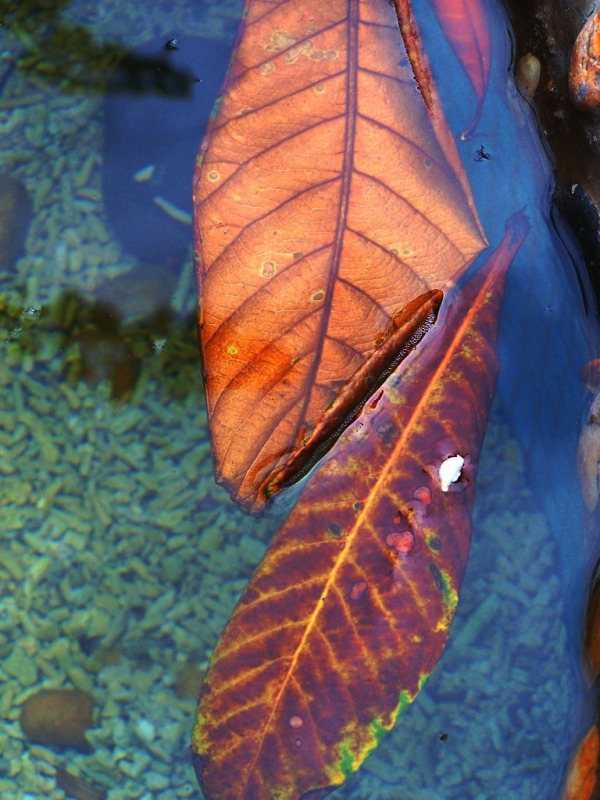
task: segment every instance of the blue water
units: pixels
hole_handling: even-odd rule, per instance
[[[4,354],[0,365],[1,451],[4,565],[0,564],[0,678],[5,688],[0,725],[0,794],[10,799],[59,798],[53,772],[60,765],[101,787],[108,799],[200,797],[187,752],[195,698],[174,691],[183,666],[206,667],[209,654],[275,523],[248,520],[212,482],[199,363],[195,357],[195,303],[187,190],[180,186],[200,139],[173,147],[172,132],[194,140],[194,115],[200,129],[212,103],[234,33],[239,3],[153,3],[141,8],[108,0],[97,11],[85,3],[58,4],[53,15],[0,32],[0,163],[23,182],[34,200],[34,213],[21,260],[0,273],[0,294],[14,309],[2,319]],[[580,669],[580,639],[587,580],[598,547],[593,527],[583,513],[576,473],[576,441],[589,399],[577,373],[598,344],[597,321],[588,315],[578,275],[581,265],[565,230],[550,214],[552,172],[531,110],[516,92],[510,73],[510,33],[499,3],[488,3],[494,24],[492,74],[483,114],[473,137],[458,144],[489,244],[498,245],[508,216],[523,207],[533,226],[510,271],[500,331],[501,374],[478,484],[471,556],[447,650],[425,688],[365,767],[332,796],[368,800],[405,797],[422,800],[558,799],[567,761],[593,710]],[[58,58],[47,36],[77,26],[91,34],[95,43],[136,49],[146,42],[177,39],[177,59],[195,52],[189,42],[206,41],[201,66],[191,57],[190,70],[204,70],[192,102],[162,97],[154,133],[163,147],[146,143],[135,100],[119,105],[92,86],[73,86],[58,70],[40,66],[44,54]],[[75,686],[92,692],[98,707],[91,754],[60,746],[34,747],[21,734],[17,716],[23,700],[40,687]],[[458,134],[469,122],[474,103],[471,89],[425,0],[413,3],[452,130]],[[93,380],[80,381],[83,321],[71,343],[39,323],[68,288],[76,292],[78,315],[102,300],[113,322],[102,321],[103,340],[86,354],[95,368]],[[139,359],[140,378],[118,399],[107,366],[123,334],[129,344],[124,361]],[[170,344],[192,355],[160,361]],[[165,302],[175,309],[167,321],[155,315]],[[121,137],[131,114],[131,142]],[[92,62],[83,76],[97,76],[98,63]],[[122,186],[117,165],[123,147]],[[118,224],[128,207],[130,224]],[[491,158],[476,158],[482,145]]]

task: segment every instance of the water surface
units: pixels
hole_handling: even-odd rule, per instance
[[[17,799],[63,798],[53,773],[61,766],[104,788],[109,799],[200,797],[187,753],[196,685],[228,615],[264,549],[274,521],[253,521],[234,508],[213,480],[195,332],[195,291],[181,158],[166,156],[174,143],[161,117],[159,144],[139,144],[140,122],[134,121],[130,136],[146,159],[124,164],[121,188],[106,163],[118,153],[119,118],[130,114],[140,94],[119,105],[126,92],[109,81],[111,66],[134,47],[144,58],[146,42],[173,42],[184,62],[193,42],[204,42],[218,72],[230,47],[240,6],[239,2],[89,3],[81,1],[10,16],[0,39],[0,164],[27,189],[33,208],[16,210],[11,225],[30,224],[21,257],[0,269],[2,356],[0,360],[2,552],[0,563],[0,710],[0,794]],[[577,259],[562,245],[566,235],[549,214],[551,171],[530,111],[517,93],[510,77],[510,37],[500,9],[492,2],[494,62],[490,91],[475,136],[458,144],[490,244],[499,243],[507,216],[524,207],[534,228],[511,269],[501,328],[502,371],[480,470],[471,555],[457,615],[443,659],[418,698],[364,768],[333,796],[343,798],[436,800],[558,798],[566,762],[590,712],[579,669],[579,639],[586,578],[595,544],[584,547],[585,524],[575,470],[576,440],[588,400],[577,371],[594,350],[597,332]],[[98,725],[89,733],[92,753],[28,743],[17,722],[23,699],[40,687],[76,687],[94,694]],[[415,3],[450,122],[458,137],[474,104],[467,82],[424,0]],[[203,61],[197,141],[218,80]],[[177,87],[162,100],[173,105],[173,130],[181,132]],[[152,209],[146,241],[139,209],[144,202]],[[118,226],[123,214],[131,215],[131,226]],[[162,213],[165,233],[155,234]],[[154,85],[145,98],[157,99]]]

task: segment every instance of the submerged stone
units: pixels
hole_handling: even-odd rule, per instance
[[[87,730],[92,727],[94,700],[90,693],[74,689],[43,689],[29,696],[22,707],[20,719],[21,728],[29,740],[43,744],[58,746],[68,746],[89,752],[90,746],[85,735]]]

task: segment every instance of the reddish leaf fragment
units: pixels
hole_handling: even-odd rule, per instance
[[[447,38],[466,72],[475,92],[477,105],[475,114],[468,127],[462,134],[463,139],[469,136],[478,124],[488,84],[491,56],[491,47],[490,28],[487,13],[482,0],[431,0],[432,5]]]
[[[432,77],[428,62],[421,44],[421,39],[409,0],[393,0],[396,9],[400,30],[419,90],[430,113],[435,113],[435,101],[433,95]]]
[[[496,333],[506,271],[529,226],[521,213],[510,219],[503,243],[483,267],[451,299],[428,337],[386,384],[375,410],[367,406],[307,483],[299,501],[263,559],[217,645],[201,695],[192,744],[198,775],[210,800],[290,800],[322,796],[357,770],[405,705],[413,700],[442,653],[454,612],[469,549],[470,519],[478,457],[497,375]],[[437,474],[442,461],[459,453],[466,459],[459,478],[444,491]]]
[[[598,778],[600,755],[600,739],[598,727],[594,725],[588,732],[581,742],[577,751],[570,765],[566,783],[561,800],[595,800],[598,796],[600,789]]]

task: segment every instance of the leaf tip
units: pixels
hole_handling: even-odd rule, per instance
[[[203,777],[205,765],[204,759],[200,756],[201,755],[192,748],[191,755],[192,765],[198,782],[206,798],[210,797],[204,785]]]
[[[523,207],[513,214],[506,220],[505,227],[506,232],[510,235],[513,241],[522,240],[526,237],[531,229],[531,222]]]

